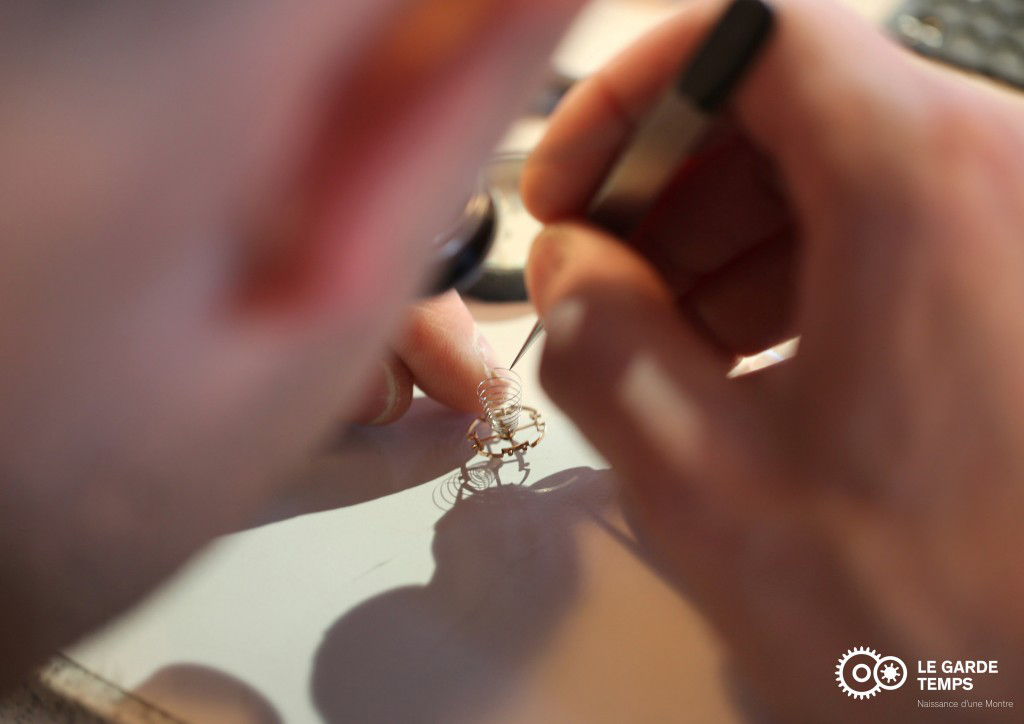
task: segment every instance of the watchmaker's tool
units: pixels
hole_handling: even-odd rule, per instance
[[[623,239],[629,238],[705,132],[710,122],[749,68],[773,27],[773,11],[761,0],[733,0],[694,55],[635,133],[592,200],[587,215],[589,220]],[[543,331],[542,321],[538,321],[510,367],[514,367]]]
[[[544,438],[545,424],[538,411],[522,404],[522,385],[519,376],[511,370],[496,369],[491,376],[480,383],[476,391],[485,415],[473,421],[467,433],[467,438],[478,454],[491,458],[499,458],[517,453],[536,446]],[[486,423],[492,434],[480,437],[480,426]],[[523,425],[521,418],[524,412],[530,421]]]
[[[539,319],[535,324],[521,348],[509,368],[510,370],[513,369],[518,362],[534,343],[538,339],[539,339],[544,330],[542,322]]]

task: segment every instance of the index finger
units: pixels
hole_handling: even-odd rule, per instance
[[[776,30],[748,77],[741,83],[731,108],[742,131],[778,165],[786,178],[812,194],[821,189],[822,173],[834,173],[837,179],[851,177],[849,171],[886,157],[890,149],[880,139],[896,143],[911,136],[916,114],[903,112],[910,107],[917,85],[906,76],[917,70],[904,60],[903,52],[853,15],[831,3],[790,0],[778,3]],[[666,87],[724,7],[722,0],[701,0],[647,35],[598,73],[576,86],[556,113],[546,135],[531,156],[523,176],[522,196],[530,211],[545,222],[581,214],[638,123]]]

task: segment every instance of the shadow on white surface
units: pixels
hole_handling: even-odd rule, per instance
[[[176,720],[192,722],[216,722],[220,724],[281,724],[283,720],[278,712],[260,693],[244,682],[219,670],[203,665],[182,663],[165,667],[157,672],[132,692],[134,696],[158,706],[166,706]]]
[[[292,493],[278,501],[249,527],[258,527],[303,515],[361,504],[417,486],[464,466],[475,454],[466,439],[466,431],[474,416],[453,411],[428,398],[416,398],[406,416],[396,423],[385,427],[354,426],[336,443],[323,451],[295,477]]]
[[[522,453],[517,453],[511,460],[497,460],[469,461],[475,464],[463,463],[458,470],[441,480],[434,490],[433,499],[436,506],[443,511],[451,510],[455,505],[472,495],[493,487],[510,486],[524,486],[529,481],[531,466]]]
[[[436,525],[432,550],[437,566],[427,585],[398,588],[370,599],[343,616],[325,634],[315,659],[311,693],[325,722],[377,722],[436,723],[479,719],[516,690],[517,673],[541,650],[579,595],[580,568],[573,526],[584,520],[591,521],[612,497],[611,473],[580,467],[552,475],[529,487],[507,484],[478,489],[460,497]]]

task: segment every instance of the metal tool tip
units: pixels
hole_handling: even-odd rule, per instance
[[[515,366],[544,331],[543,323],[539,320],[538,320],[529,334],[526,340],[512,363],[509,367],[511,371]]]

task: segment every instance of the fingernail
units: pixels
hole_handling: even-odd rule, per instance
[[[559,302],[542,317],[548,338],[548,344],[556,348],[569,347],[576,341],[582,332],[586,311],[586,304],[580,298],[569,298]]]
[[[493,370],[497,365],[497,359],[493,349],[489,342],[476,324],[474,324],[474,350],[482,366],[483,379],[493,376]]]
[[[391,367],[385,361],[379,361],[378,364],[381,370],[382,374],[374,379],[368,398],[361,408],[357,419],[365,419],[367,425],[379,425],[390,420],[398,401],[398,387],[397,380]]]
[[[539,309],[543,310],[545,306],[544,301],[552,282],[564,265],[565,257],[565,242],[567,238],[567,233],[563,227],[556,224],[545,227],[535,239],[532,245],[528,265],[528,284],[530,296]]]

